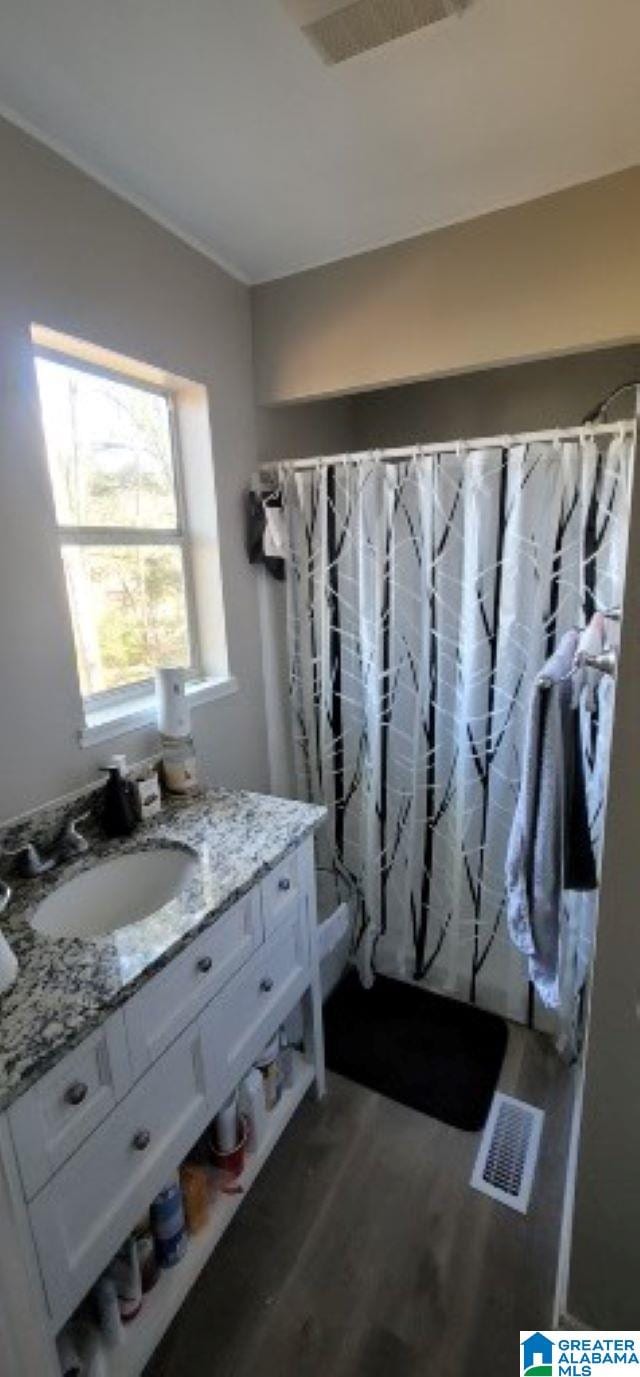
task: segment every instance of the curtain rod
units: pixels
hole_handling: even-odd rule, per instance
[[[305,469],[328,465],[369,461],[383,462],[413,457],[417,455],[436,453],[457,453],[474,449],[505,448],[513,445],[549,441],[562,442],[573,439],[585,439],[610,434],[622,436],[636,434],[637,421],[626,421],[582,425],[564,429],[560,428],[515,434],[422,444],[415,444],[408,446],[355,451],[350,453],[274,461],[260,465],[260,472],[270,473],[282,467],[294,469]]]

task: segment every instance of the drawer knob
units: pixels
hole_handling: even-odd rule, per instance
[[[199,972],[206,973],[210,971],[212,967],[212,960],[211,956],[202,956],[197,962],[197,968]]]
[[[88,1086],[84,1083],[79,1081],[73,1083],[67,1090],[64,1097],[67,1103],[75,1107],[79,1106],[86,1098],[88,1091]]]
[[[260,991],[264,993],[269,993],[273,988],[274,983],[272,978],[266,975],[260,982]]]
[[[291,887],[291,881],[288,877],[284,877],[279,880],[278,885],[279,890],[283,892],[288,892]]]
[[[133,1138],[133,1147],[138,1151],[144,1151],[149,1145],[151,1138],[150,1132],[146,1129],[139,1129],[135,1134]]]

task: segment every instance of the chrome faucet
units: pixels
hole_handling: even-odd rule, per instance
[[[54,846],[54,864],[59,864],[72,857],[86,853],[89,849],[89,843],[86,838],[78,829],[81,824],[90,818],[92,812],[88,810],[75,818],[68,820]]]
[[[16,874],[23,878],[32,879],[49,872],[71,858],[86,853],[89,849],[89,843],[79,830],[79,826],[92,815],[87,811],[75,818],[68,820],[53,845],[49,855],[44,855],[36,842],[28,842],[14,850],[6,849],[3,854],[13,859],[13,868]]]
[[[53,857],[43,857],[35,843],[29,842],[15,849],[6,848],[3,854],[13,860],[13,871],[22,878],[35,878],[53,869],[55,862]]]

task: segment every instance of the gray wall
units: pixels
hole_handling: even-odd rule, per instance
[[[353,449],[353,415],[355,400],[348,397],[323,400],[317,402],[278,406],[258,406],[256,410],[257,422],[257,450],[260,463],[338,453]]]
[[[640,375],[640,344],[491,370],[357,395],[352,405],[352,431],[355,448],[399,445],[462,437],[481,436],[576,424],[617,385]],[[633,414],[633,395],[626,394],[623,410],[625,415]],[[622,414],[620,403],[612,415]]]
[[[33,320],[207,384],[210,401],[230,666],[240,685],[238,695],[194,710],[194,728],[201,761],[209,777],[231,785],[265,787],[267,779],[264,709],[255,575],[246,564],[242,537],[241,493],[255,465],[250,298],[248,290],[125,203],[5,122],[0,121],[0,164],[3,188],[0,238],[0,820],[93,779],[99,761],[112,750],[125,749],[135,759],[146,755],[158,739],[150,732],[129,734],[97,750],[80,750],[75,736],[81,717],[73,649],[42,440],[28,329]]]
[[[260,285],[254,292],[257,385],[261,403],[305,400],[536,359],[622,344],[638,338],[640,327],[640,284],[637,225],[640,214],[640,167],[383,248]]]
[[[637,1328],[640,1305],[640,1191],[637,1184],[640,1161],[640,806],[640,718],[638,708],[640,677],[640,497],[636,468],[624,611],[625,618],[617,693],[598,934],[585,1081],[584,1107],[579,1152],[567,1310],[582,1323],[597,1328]]]

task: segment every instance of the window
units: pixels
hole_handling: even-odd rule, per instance
[[[194,674],[198,667],[195,619],[192,613],[190,552],[185,526],[181,473],[172,392],[49,349],[36,348],[36,367],[48,463],[72,622],[81,693],[89,707],[147,691],[156,665],[184,665]]]

